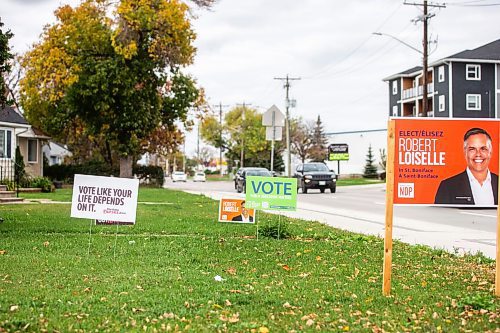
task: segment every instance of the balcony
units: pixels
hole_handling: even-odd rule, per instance
[[[402,91],[402,100],[414,98],[419,97],[423,95],[423,86],[418,86],[418,90],[416,87],[409,88]],[[433,93],[433,84],[429,83],[427,86],[428,91],[426,92],[429,94]]]

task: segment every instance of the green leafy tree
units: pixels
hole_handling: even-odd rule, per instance
[[[25,57],[23,63],[27,72],[21,84],[21,101],[28,119],[34,124],[61,141],[88,142],[100,147],[108,163],[112,163],[114,155],[120,162],[120,177],[131,177],[133,163],[144,150],[151,135],[162,126],[172,128],[176,120],[185,121],[189,108],[195,105],[200,95],[193,79],[181,73],[181,68],[192,63],[195,50],[193,44],[195,34],[191,27],[189,9],[186,4],[177,0],[124,0],[113,2],[94,0],[85,0],[79,7],[62,6],[55,12],[58,22],[45,28],[40,41]]]
[[[13,55],[10,52],[9,43],[9,39],[13,37],[13,35],[10,30],[4,31],[3,27],[4,25],[1,21],[0,17],[0,108],[4,106],[7,101],[7,88],[5,78],[9,72],[11,67],[10,64],[10,60],[13,59]]]
[[[366,163],[364,169],[363,177],[366,178],[377,178],[377,166],[375,165],[375,161],[371,145],[370,145],[368,149],[368,152],[366,156]]]
[[[204,140],[211,145],[217,148],[222,147],[225,151],[225,155],[229,167],[233,167],[237,164],[247,166],[270,168],[271,141],[265,140],[265,128],[262,124],[262,116],[254,109],[244,106],[232,108],[225,116],[222,124],[219,124],[219,119],[215,116],[210,116],[205,118],[202,123],[201,131],[201,135]],[[284,170],[284,166],[281,154],[283,151],[282,145],[278,140],[275,142],[274,169],[280,171]],[[222,130],[222,140],[220,134]]]
[[[317,119],[312,130],[312,141],[308,156],[313,161],[318,162],[322,162],[326,159],[327,151],[327,146],[328,140],[324,132],[323,125],[319,114]]]

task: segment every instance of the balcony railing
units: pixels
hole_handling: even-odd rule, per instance
[[[423,94],[423,86],[418,86],[418,90],[417,87],[413,87],[402,91],[402,98],[403,100],[406,99],[414,98],[418,96],[422,96]],[[434,92],[433,88],[434,88],[432,83],[429,83],[427,86],[428,91],[426,92],[429,94]]]

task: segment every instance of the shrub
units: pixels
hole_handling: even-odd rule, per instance
[[[32,179],[31,178],[31,183],[29,187],[41,188],[42,192],[46,193],[53,192],[54,188],[51,180],[46,177],[36,177]]]
[[[6,178],[0,180],[0,185],[6,185],[8,191],[14,191],[15,189],[15,185],[14,181],[10,180]]]
[[[259,231],[259,236],[267,238],[280,239],[284,239],[291,238],[291,234],[288,229],[288,225],[285,223],[274,223],[272,224],[264,225],[260,227],[259,228],[258,233]]]
[[[160,187],[163,186],[164,180],[164,173],[163,169],[159,166],[147,166],[137,165],[133,167],[133,172],[141,181],[151,184],[156,185]]]

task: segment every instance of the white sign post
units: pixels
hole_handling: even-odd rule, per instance
[[[82,175],[76,174],[74,180],[71,211],[71,217],[106,220],[124,222],[131,222],[135,223],[136,215],[139,180],[135,179]]]
[[[272,173],[274,166],[274,140],[281,140],[282,134],[282,128],[285,124],[285,117],[283,113],[274,105],[270,108],[263,114],[262,123],[266,128],[266,140],[271,140],[271,159],[270,168]]]

